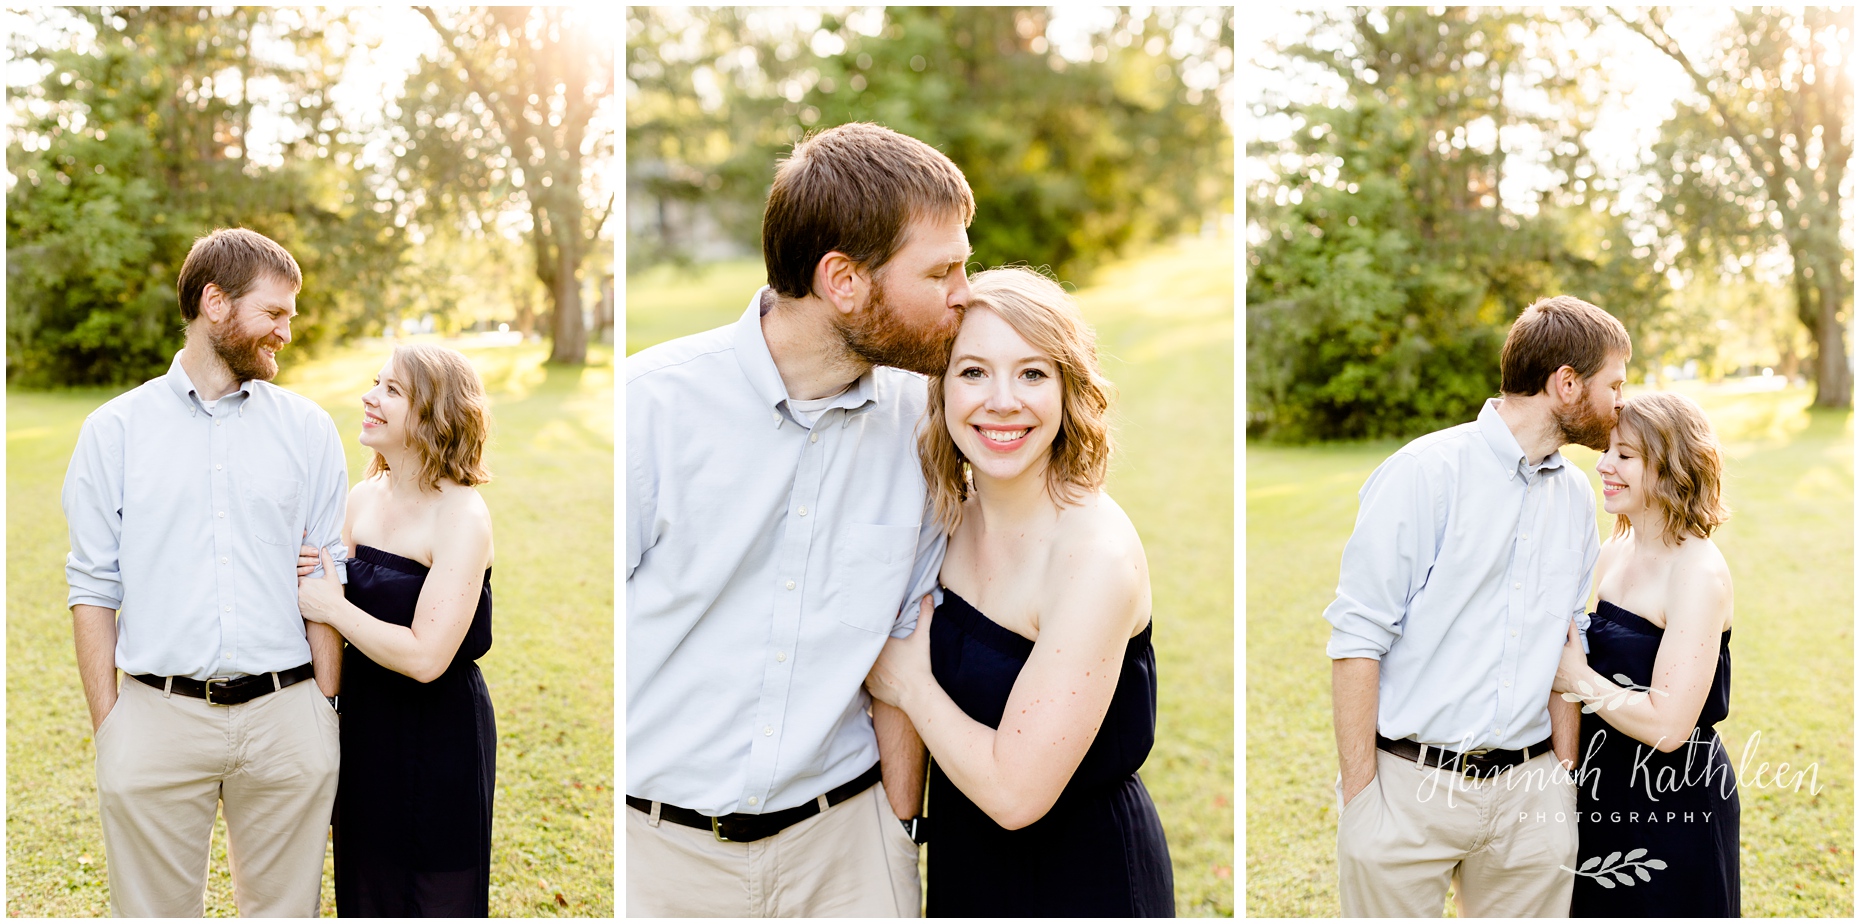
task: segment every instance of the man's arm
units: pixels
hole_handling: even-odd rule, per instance
[[[305,544],[327,551],[338,577],[346,583],[347,533],[345,526],[349,490],[346,463],[339,435],[331,418],[326,414],[312,415],[311,443],[319,463],[311,490],[312,501],[306,520]],[[342,637],[331,627],[306,621],[305,632],[319,691],[326,697],[336,696],[340,689]],[[321,577],[321,563],[312,569],[311,577]]]
[[[1332,661],[1333,719],[1340,764],[1342,793],[1345,805],[1375,778],[1376,772],[1376,755],[1375,736],[1377,732],[1379,660],[1367,658],[1339,658]]]
[[[1578,758],[1580,723],[1579,703],[1565,701],[1560,693],[1552,693],[1548,705],[1552,728],[1552,744],[1557,760],[1567,768],[1574,769]]]
[[[118,691],[114,654],[117,639],[116,610],[96,605],[76,604],[71,607],[77,663],[94,730],[98,729],[117,701]]]
[[[320,692],[326,697],[334,697],[339,693],[343,640],[337,631],[328,625],[306,621],[306,635],[310,650],[316,682]]]
[[[879,749],[882,779],[892,811],[900,819],[908,820],[918,815],[922,804],[927,764],[925,746],[906,714],[900,709],[875,700],[872,704],[872,716]]]

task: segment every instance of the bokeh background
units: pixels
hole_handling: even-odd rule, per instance
[[[1719,728],[1742,781],[1742,910],[1751,917],[1852,915],[1853,541],[1852,320],[1854,10],[1403,8],[1260,12],[1248,46],[1247,259],[1247,914],[1271,916],[1336,916],[1334,748],[1322,609],[1331,601],[1362,482],[1410,437],[1470,420],[1498,389],[1498,349],[1516,313],[1541,296],[1575,294],[1617,315],[1634,339],[1629,391],[1679,390],[1704,406],[1727,450],[1726,498],[1735,515],[1713,538],[1730,562],[1736,589],[1732,714]],[[1593,450],[1564,448],[1598,490]]]
[[[306,278],[278,382],[329,409],[345,438],[360,432],[360,397],[396,342],[425,339],[463,350],[487,383],[496,430],[487,457],[496,479],[483,489],[496,529],[496,645],[480,663],[495,705],[499,739],[490,911],[498,916],[613,915],[613,326],[619,97],[614,88],[619,11],[592,7],[326,9],[159,7],[7,10],[6,337],[7,415],[7,914],[40,917],[107,914],[108,900],[87,713],[73,658],[62,565],[68,542],[57,496],[80,425],[91,410],[128,387],[163,373],[184,339],[174,282],[191,241],[218,226],[246,226],[276,239],[296,256]],[[232,914],[223,824],[216,829],[207,914]],[[360,478],[367,455],[348,439],[350,481]],[[335,912],[327,874],[323,914]]]
[[[626,352],[735,321],[764,280],[758,237],[762,206],[776,162],[804,133],[855,120],[875,121],[938,147],[964,171],[977,199],[971,270],[1013,262],[1047,268],[1076,293],[1120,398],[1115,410],[1119,446],[1107,488],[1137,523],[1152,574],[1160,696],[1157,743],[1141,773],[1161,813],[1175,868],[1177,911],[1183,915],[1233,915],[1233,321],[1235,264],[1233,146],[1234,11],[1230,8],[967,7],[963,8],[729,9],[629,8],[626,29],[627,207]]]

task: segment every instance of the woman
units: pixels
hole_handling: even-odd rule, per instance
[[[1102,488],[1110,453],[1107,383],[1099,373],[1091,333],[1060,286],[1030,270],[1011,268],[978,273],[945,375],[932,381],[920,453],[936,514],[951,534],[940,577],[942,601],[932,614],[927,598],[914,635],[889,641],[866,682],[874,697],[905,710],[934,757],[929,796],[937,827],[927,911],[934,916],[1173,916],[1172,871],[1160,820],[1137,773],[1154,740],[1156,686],[1147,566],[1136,529]]]
[[[1728,715],[1733,594],[1729,568],[1709,536],[1729,515],[1720,501],[1722,460],[1710,423],[1696,403],[1679,395],[1654,393],[1628,399],[1597,470],[1603,480],[1604,510],[1617,516],[1614,535],[1602,548],[1596,571],[1597,607],[1587,631],[1587,657],[1573,626],[1552,689],[1584,704],[1579,769],[1579,857],[1572,916],[1739,916],[1739,805],[1734,771],[1713,726]]]
[[[495,764],[495,726],[488,690],[474,661],[490,649],[492,533],[488,510],[474,487],[491,478],[481,459],[490,421],[483,386],[463,355],[435,345],[399,346],[364,398],[361,443],[375,452],[365,478],[350,492],[342,538],[355,555],[347,560],[347,590],[331,573],[326,553],[314,549],[328,577],[299,580],[303,617],[335,628],[348,641],[341,667],[342,757],[334,825],[335,883],[340,916],[488,916],[491,817]]]

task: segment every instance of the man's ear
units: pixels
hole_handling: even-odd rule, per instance
[[[1566,364],[1561,366],[1552,374],[1550,382],[1552,394],[1557,398],[1560,404],[1571,404],[1579,401],[1582,390],[1582,377],[1572,366]]]
[[[232,309],[232,301],[216,283],[207,283],[203,289],[200,300],[200,313],[210,321],[216,323],[222,323],[230,317]]]
[[[865,303],[869,287],[869,281],[850,257],[838,251],[830,251],[817,263],[814,281],[814,291],[831,304],[843,315],[851,315]]]

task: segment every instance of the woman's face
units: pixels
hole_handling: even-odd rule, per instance
[[[1623,441],[1623,429],[1617,425],[1611,433],[1608,450],[1598,460],[1597,471],[1603,482],[1604,509],[1608,514],[1631,515],[1645,509],[1647,505],[1645,490],[1651,480],[1640,452],[1637,448]]]
[[[395,450],[407,445],[411,413],[405,384],[391,360],[377,374],[374,388],[365,393],[362,400],[364,414],[360,442],[369,448]]]
[[[952,348],[951,361],[943,381],[946,425],[955,443],[978,475],[1005,481],[1029,472],[1042,473],[1062,421],[1063,394],[1059,368],[1053,359],[1030,345],[992,309],[972,306],[966,312]]]

